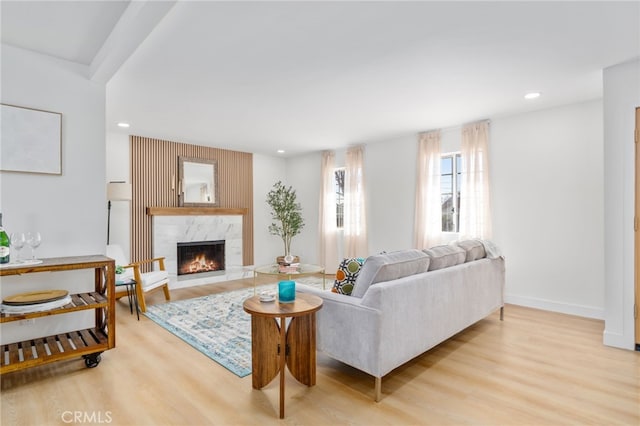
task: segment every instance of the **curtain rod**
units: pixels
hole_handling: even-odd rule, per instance
[[[454,130],[456,129],[460,129],[464,126],[472,124],[486,122],[491,125],[491,120],[489,119],[483,120],[485,119],[482,120],[478,120],[461,124],[453,126],[451,126],[440,128],[434,128],[429,130],[423,131],[418,132],[418,134],[425,133],[432,131],[440,130],[441,132]]]

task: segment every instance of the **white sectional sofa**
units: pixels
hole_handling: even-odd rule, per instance
[[[302,284],[297,284],[297,290],[318,295],[324,300],[323,307],[317,314],[317,348],[331,357],[375,376],[375,400],[380,401],[382,377],[394,369],[428,350],[499,309],[501,320],[504,301],[505,267],[504,259],[490,243],[478,240],[469,240],[423,251],[407,250],[370,256],[365,261],[358,275],[351,295],[338,294],[328,290],[321,290]]]

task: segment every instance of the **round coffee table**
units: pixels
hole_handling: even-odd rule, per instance
[[[281,303],[277,300],[270,302],[261,302],[259,296],[254,296],[245,300],[242,308],[251,315],[252,363],[252,388],[261,389],[269,383],[280,373],[280,395],[279,400],[280,418],[284,418],[285,364],[291,373],[299,382],[308,386],[316,385],[316,321],[315,314],[322,306],[323,301],[319,296],[303,293],[296,293],[295,301],[288,303]],[[286,324],[287,318],[291,318],[287,328]]]
[[[279,265],[277,264],[267,265],[259,266],[254,269],[254,293],[255,295],[256,283],[256,279],[257,275],[268,275],[277,276],[279,280],[293,280],[297,277],[319,274],[323,274],[323,291],[325,288],[325,269],[323,266],[311,264],[300,264],[295,272],[280,272]]]

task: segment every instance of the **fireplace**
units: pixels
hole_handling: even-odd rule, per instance
[[[177,242],[177,271],[178,279],[184,278],[199,277],[224,273],[225,267],[225,240],[219,240],[215,241]]]

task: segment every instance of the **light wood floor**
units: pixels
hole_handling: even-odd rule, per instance
[[[373,401],[374,381],[372,377],[319,354],[316,386],[307,388],[288,375],[286,386],[286,419],[278,420],[278,379],[262,390],[252,390],[250,375],[242,380],[143,316],[139,322],[130,314],[124,298],[117,303],[117,347],[104,353],[98,368],[87,369],[81,359],[60,362],[3,375],[1,379],[1,422],[3,426],[18,425],[112,424],[117,425],[256,425],[273,424],[330,425],[640,425],[640,353],[602,346],[603,322],[508,305],[503,322],[494,314],[391,373],[383,379],[382,400],[378,404]],[[252,285],[251,279],[172,291],[172,298],[176,300]],[[149,303],[163,303],[162,292],[149,296]]]

